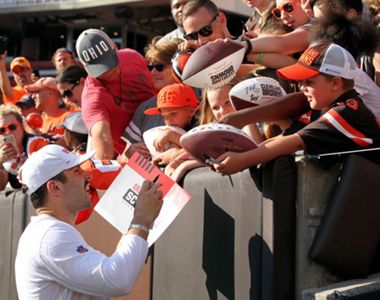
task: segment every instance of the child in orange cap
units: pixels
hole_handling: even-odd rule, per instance
[[[380,147],[380,128],[373,113],[364,105],[354,88],[354,80],[357,74],[357,69],[355,60],[348,51],[338,45],[321,42],[310,47],[303,53],[297,63],[287,67],[282,68],[277,71],[280,77],[290,80],[297,80],[301,86],[301,90],[307,98],[311,107],[319,116],[305,127],[294,134],[277,136],[262,143],[256,149],[241,153],[227,152],[220,156],[217,163],[213,165],[216,172],[223,174],[232,174],[252,166],[269,161],[281,155],[289,154],[302,149],[313,155],[332,153]],[[375,162],[380,163],[379,151],[369,151],[357,153]]]
[[[157,96],[157,106],[149,109],[145,110],[145,114],[150,115],[161,114],[164,121],[165,125],[170,126],[159,130],[159,134],[154,138],[154,146],[158,152],[161,152],[168,149],[167,148],[166,144],[171,143],[180,148],[180,130],[173,130],[173,127],[177,127],[186,131],[192,128],[196,121],[195,116],[199,103],[193,88],[183,84],[171,84],[161,89]]]

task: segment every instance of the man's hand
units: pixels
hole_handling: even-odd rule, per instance
[[[257,34],[253,31],[248,31],[241,36],[242,37],[250,39],[253,39],[257,37]]]
[[[240,111],[233,112],[226,115],[221,118],[218,122],[219,123],[223,124],[227,124],[241,129],[242,128],[247,125],[245,121],[242,117],[244,114],[244,110],[240,110]]]
[[[7,143],[0,146],[0,162],[1,164],[11,159],[17,159],[18,157],[18,152],[15,148],[11,143]]]
[[[183,135],[169,127],[158,129],[158,133],[154,140],[153,145],[155,148],[157,152],[161,152],[165,151],[170,147],[170,143],[172,143],[179,146],[180,144],[180,137]]]
[[[153,157],[152,158],[152,162],[157,165],[160,166],[164,166],[168,165],[171,161],[175,160],[178,156],[185,152],[185,150],[181,148],[172,148],[170,149],[169,149],[164,152],[158,154]]]
[[[245,167],[244,161],[241,157],[241,153],[231,152],[227,152],[223,154],[216,160],[220,163],[214,163],[212,167],[214,168],[216,172],[221,174],[223,175],[227,175],[234,174],[241,171],[247,167],[246,165]]]
[[[188,40],[190,41],[186,41],[178,45],[178,48],[182,51],[195,50],[203,45],[198,41],[196,40]]]
[[[137,199],[133,217],[132,224],[139,224],[144,226],[150,228],[152,224],[158,215],[162,206],[163,202],[162,200],[163,196],[162,192],[158,189],[162,186],[160,183],[153,183],[146,179],[143,183]]]
[[[133,143],[128,145],[124,151],[122,156],[126,156],[124,157],[129,158],[134,154],[132,153],[136,152],[136,151],[143,155],[146,159],[150,159],[151,155],[148,149],[145,144],[146,143],[140,142],[142,143]]]
[[[162,152],[168,149],[169,148],[170,138],[172,131],[169,127],[165,127],[167,128],[160,128],[153,142],[153,146],[154,146],[157,152]]]
[[[310,0],[301,0],[301,6],[304,11],[308,16],[310,18],[311,18],[315,15],[314,14],[313,10],[310,4]]]
[[[6,65],[7,51],[4,52],[4,53],[0,55],[0,69],[6,70],[4,69],[6,69]]]

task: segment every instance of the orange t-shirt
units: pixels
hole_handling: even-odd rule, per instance
[[[44,133],[53,134],[61,134],[61,136],[64,132],[64,128],[56,128],[59,126],[63,124],[64,120],[69,113],[70,115],[70,112],[65,109],[60,109],[57,113],[57,114],[53,116],[49,116],[44,113],[42,115],[43,120],[43,124],[40,130]]]
[[[23,88],[19,86],[14,86],[16,87],[12,87],[13,93],[13,97],[11,98],[6,97],[3,93],[3,103],[6,104],[14,104],[20,100],[21,98],[22,97],[27,94],[27,91]]]
[[[99,202],[99,197],[96,189],[100,189],[105,190],[110,186],[113,181],[120,172],[125,163],[121,164],[114,160],[101,160],[89,159],[80,165],[81,169],[82,169],[87,173],[91,175],[90,184],[90,189],[86,191],[89,193],[91,201],[92,207],[88,209],[80,211],[74,224],[79,224],[87,220],[90,216],[95,206]]]
[[[42,137],[38,136],[33,136],[28,138],[26,146],[26,152],[28,157],[34,152],[49,144],[49,141],[46,139]]]

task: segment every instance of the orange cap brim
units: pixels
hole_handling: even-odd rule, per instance
[[[144,114],[149,115],[156,115],[160,114],[160,111],[158,107],[154,107],[152,108],[146,109],[144,112]]]
[[[307,67],[302,64],[298,63],[292,65],[278,69],[277,71],[277,75],[282,78],[284,79],[291,80],[304,80],[315,76],[319,74],[319,72],[313,69]]]
[[[157,107],[150,108],[145,110],[144,113],[144,114],[149,115],[154,115],[161,114],[160,108],[176,108],[193,107],[195,109],[197,109],[198,105],[198,103],[195,104],[197,104],[196,106],[190,105],[174,105],[176,104],[160,106],[159,108]]]

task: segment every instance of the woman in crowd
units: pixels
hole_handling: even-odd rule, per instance
[[[49,143],[47,139],[37,136],[30,135],[25,131],[23,119],[16,106],[10,105],[0,105],[0,190],[3,190],[9,181],[10,186],[14,188],[20,188],[21,185],[16,176],[19,168],[25,160],[33,152],[38,150]]]
[[[71,106],[73,105],[79,108],[81,107],[81,96],[85,80],[87,76],[87,72],[81,66],[75,65],[70,65],[59,72],[56,78],[57,82],[57,87],[60,92],[63,99],[66,105]]]

